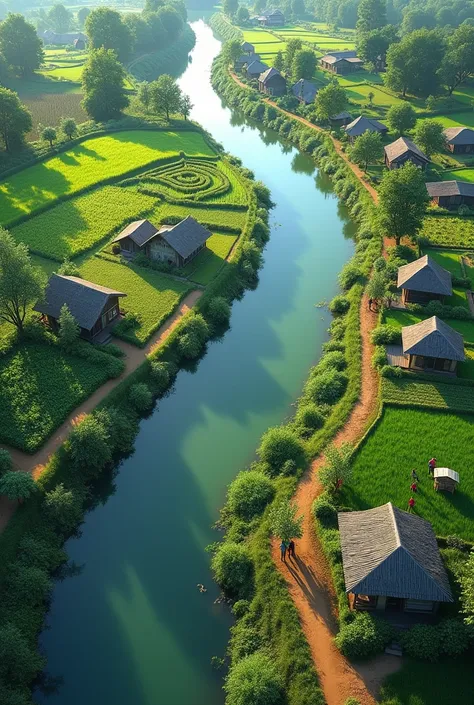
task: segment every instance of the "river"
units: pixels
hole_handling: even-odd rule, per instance
[[[276,206],[271,215],[271,234],[258,287],[233,305],[230,329],[220,341],[212,342],[194,372],[180,372],[173,391],[141,425],[134,454],[123,463],[115,480],[115,493],[87,515],[79,537],[70,540],[66,548],[72,560],[83,567],[80,574],[57,583],[41,644],[48,658],[48,672],[64,680],[54,696],[36,695],[38,702],[72,705],[218,705],[223,703],[222,674],[210,668],[211,656],[224,656],[231,618],[227,608],[214,602],[220,592],[212,582],[206,545],[220,537],[211,527],[224,500],[226,486],[253,458],[261,433],[288,417],[310,367],[319,357],[330,318],[327,310],[316,305],[337,293],[337,274],[353,252],[352,226],[325,178],[317,173],[311,161],[270,131],[248,123],[244,118],[224,107],[210,85],[210,66],[221,45],[203,20],[192,23],[198,38],[191,62],[179,82],[195,104],[191,115],[271,189]],[[207,587],[205,594],[196,589],[199,582]]]

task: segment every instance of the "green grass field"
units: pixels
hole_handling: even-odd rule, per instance
[[[449,414],[425,410],[395,408],[387,407],[383,412],[382,418],[355,457],[352,478],[343,492],[342,503],[355,509],[365,509],[381,505],[389,501],[405,510],[410,497],[411,471],[415,467],[420,478],[419,490],[415,497],[417,514],[431,522],[438,536],[456,535],[469,540],[474,540],[474,471],[472,467],[470,453],[474,439],[474,416]],[[454,495],[433,491],[433,480],[428,476],[427,464],[430,457],[436,457],[440,467],[450,467],[460,473],[460,483],[458,491]]]
[[[454,113],[449,115],[443,116],[436,116],[436,120],[442,123],[444,127],[454,127],[463,126],[474,127],[474,112],[471,111],[467,112]]]
[[[77,406],[110,377],[107,365],[110,361],[110,356],[96,351],[103,360],[102,364],[62,353],[58,346],[42,344],[24,343],[20,348],[15,347],[0,359],[0,441],[29,452],[33,452],[45,441],[70,413]]]
[[[153,218],[159,222],[168,217],[173,216],[184,218],[190,215],[200,222],[214,226],[217,231],[220,225],[234,228],[241,230],[244,226],[247,216],[246,212],[226,210],[218,208],[206,209],[205,204],[201,207],[193,207],[164,203],[165,204],[158,206],[150,218],[154,223]]]
[[[444,180],[459,180],[469,182],[474,182],[474,169],[466,168],[459,169],[455,169],[443,172],[442,175]]]
[[[62,196],[73,194],[109,178],[114,178],[160,159],[174,155],[182,151],[191,157],[214,154],[199,132],[125,131],[116,134],[87,140],[48,160],[21,171],[5,181],[0,182],[0,202],[1,224],[5,225],[21,215],[34,213],[38,209]]]
[[[474,248],[474,219],[455,216],[445,216],[427,215],[424,220],[420,235],[429,240],[431,244],[447,247]],[[447,176],[446,181],[450,178],[457,178],[454,176]],[[474,170],[472,170],[472,181],[474,181]],[[456,172],[450,172],[451,175]]]
[[[387,678],[382,689],[380,705],[466,705],[471,702],[474,689],[474,670],[472,666],[472,655],[468,653],[456,658],[443,658],[442,663],[431,663],[411,660],[404,657],[402,668]]]
[[[228,255],[237,239],[236,235],[224,233],[214,233],[207,242],[207,247],[191,262],[183,269],[183,276],[189,277],[190,281],[203,285],[207,285],[215,277],[222,267]]]
[[[463,271],[461,265],[461,252],[452,250],[429,248],[423,252],[429,255],[440,265],[451,273],[454,277],[463,277]],[[465,289],[453,287],[453,291],[452,296],[446,298],[445,303],[451,306],[462,306],[468,309],[469,307]]]
[[[385,323],[399,328],[417,323],[422,320],[430,316],[410,313],[406,311],[396,310],[391,309],[385,312]],[[474,321],[464,320],[456,320],[450,319],[445,322],[463,335],[465,343],[470,345],[474,345]]]
[[[26,221],[11,229],[12,235],[29,246],[30,250],[61,262],[65,257],[72,258],[93,247],[117,230],[127,222],[144,217],[153,210],[156,202],[155,198],[140,193],[134,188],[121,188],[117,186],[105,186],[105,187],[59,204],[53,208]]]
[[[125,292],[127,296],[120,303],[121,309],[138,315],[140,320],[138,327],[125,332],[123,324],[118,323],[117,334],[138,345],[142,346],[172,313],[181,299],[190,288],[188,284],[173,279],[153,270],[132,265],[124,265],[107,260],[100,257],[91,257],[81,266],[81,275],[86,279],[95,283]]]
[[[474,414],[474,395],[472,387],[439,382],[424,381],[420,378],[403,377],[399,378],[382,378],[382,398],[384,402],[395,405],[434,408],[442,410]]]

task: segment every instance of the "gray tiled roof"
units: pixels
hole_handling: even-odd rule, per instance
[[[158,233],[157,229],[149,220],[139,220],[131,223],[122,231],[118,234],[114,240],[116,242],[128,237],[138,246],[141,247],[144,245]]]
[[[408,151],[410,151],[428,163],[430,160],[412,141],[403,136],[395,141],[384,147],[385,153],[390,162],[406,153]]]
[[[292,91],[295,96],[303,99],[306,103],[310,103],[314,101],[316,95],[318,90],[315,84],[309,80],[303,79],[299,79],[292,87]]]
[[[45,290],[44,298],[34,306],[34,310],[58,319],[62,306],[66,304],[80,327],[89,330],[94,326],[110,296],[125,297],[125,293],[95,284],[76,277],[59,275],[52,273]]]
[[[265,72],[260,75],[259,80],[261,82],[265,84],[267,81],[276,76],[279,76],[283,78],[278,70],[272,67],[268,68]]]
[[[255,51],[255,46],[248,42],[244,42],[240,47],[242,51],[247,53],[249,52],[254,53]]]
[[[443,196],[469,196],[474,197],[474,183],[452,180],[448,181],[432,182],[426,182],[427,192],[431,198]]]
[[[422,292],[450,296],[452,293],[452,280],[451,273],[442,267],[433,259],[429,255],[425,255],[415,261],[399,267],[398,271],[397,286],[400,288]]]
[[[192,217],[190,215],[175,226],[163,226],[159,231],[159,235],[184,259],[191,255],[197,248],[204,244],[211,235],[209,231]]]
[[[345,51],[338,51],[330,52],[325,55],[321,57],[321,61],[332,64],[337,62],[343,59],[358,59],[357,54],[355,50],[349,50]]]
[[[444,129],[444,134],[447,140],[450,144],[457,145],[474,145],[474,130],[466,127],[452,127]]]
[[[351,118],[351,114],[346,111],[342,111],[342,112],[336,115],[330,117],[330,120],[336,120],[349,119]]]
[[[269,68],[267,64],[257,60],[258,61],[252,61],[252,63],[248,64],[247,69],[247,74],[258,76],[264,72]]]
[[[344,128],[347,134],[351,137],[356,137],[361,135],[367,131],[375,132],[379,133],[388,131],[387,126],[380,122],[372,118],[368,118],[364,116],[360,116]]]
[[[389,503],[382,506],[364,511],[342,512],[338,514],[343,565],[346,591],[358,594],[443,602],[453,602],[447,575],[440,557],[435,535],[429,522],[416,515],[407,513]]]
[[[408,354],[459,361],[465,361],[464,345],[462,335],[456,331],[443,321],[434,316],[413,325],[402,327],[402,346],[404,354]]]

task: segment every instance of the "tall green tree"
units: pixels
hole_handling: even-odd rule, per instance
[[[145,0],[144,12],[147,13],[153,12],[157,12],[159,8],[163,7],[165,4],[164,0]]]
[[[21,145],[25,134],[31,130],[32,124],[31,114],[25,106],[20,101],[18,94],[6,88],[0,87],[0,137],[6,151],[10,151]]]
[[[183,116],[184,120],[188,120],[187,119],[191,111],[194,106],[189,96],[190,95],[182,94],[180,104],[180,111]]]
[[[357,50],[358,56],[366,62],[373,64],[376,69],[383,69],[385,66],[387,52],[390,45],[398,41],[397,32],[397,28],[392,25],[386,25],[385,27],[377,29],[357,35]]]
[[[32,476],[28,472],[15,471],[4,473],[4,475],[0,478],[0,494],[5,496],[12,501],[17,501],[20,503],[29,498],[33,493],[37,491],[37,486]]]
[[[335,494],[350,478],[352,471],[352,460],[353,448],[351,444],[347,442],[338,447],[333,444],[328,447],[325,452],[325,465],[319,472],[319,478],[325,489]]]
[[[285,68],[285,59],[282,50],[278,51],[273,62],[273,67],[280,72],[283,72]]]
[[[47,126],[42,129],[41,135],[42,139],[48,142],[51,149],[53,146],[53,142],[56,141],[57,137],[57,132],[55,128],[51,126]]]
[[[358,137],[356,139],[350,153],[352,161],[362,165],[367,173],[368,164],[375,162],[383,156],[383,146],[380,134],[376,132],[372,132],[368,130]]]
[[[129,100],[124,86],[125,76],[125,71],[117,59],[114,51],[103,48],[89,51],[89,55],[82,74],[82,86],[84,94],[82,105],[90,117],[97,122],[119,118],[123,109],[128,106]]]
[[[62,133],[68,137],[71,141],[77,133],[77,126],[76,121],[72,118],[62,118],[60,122],[60,129]]]
[[[442,151],[446,145],[446,138],[444,132],[444,127],[442,123],[437,120],[428,119],[418,121],[414,134],[416,142],[429,158],[434,153]]]
[[[400,102],[402,103],[393,104],[389,109],[387,113],[387,121],[391,129],[392,130],[400,135],[402,135],[408,130],[412,129],[416,123],[416,113],[412,105],[407,102]]]
[[[334,81],[318,91],[315,101],[316,107],[316,112],[319,119],[328,121],[330,117],[338,114],[344,110],[347,98],[345,90],[338,83]]]
[[[77,17],[78,23],[80,27],[84,27],[85,23],[85,22],[91,11],[89,7],[83,7],[79,9],[77,13]]]
[[[89,45],[91,50],[103,48],[114,51],[121,62],[125,61],[133,51],[131,34],[129,29],[122,19],[120,14],[116,11],[106,7],[101,7],[93,10],[86,19],[85,28],[89,41]]]
[[[167,34],[169,41],[174,41],[180,34],[184,26],[184,22],[179,12],[174,7],[167,5],[157,10],[157,15],[163,26]]]
[[[59,33],[63,33],[68,32],[71,26],[72,21],[72,17],[71,13],[67,10],[65,6],[59,3],[52,6],[48,13],[48,18],[52,25],[55,31]]]
[[[40,67],[44,57],[43,44],[41,40],[37,35],[36,31],[33,25],[27,22],[21,14],[9,14],[5,20],[0,23],[0,52],[9,66],[23,77],[30,75]]]
[[[283,500],[270,509],[269,518],[272,533],[283,541],[288,542],[294,538],[301,538],[302,534],[302,528],[303,516],[297,516],[297,506],[292,502]]]
[[[439,76],[442,83],[447,87],[450,96],[456,88],[474,75],[474,26],[461,24],[448,39],[447,50],[442,61],[439,71]]]
[[[249,19],[249,12],[247,7],[242,5],[240,5],[237,11],[236,16],[236,21],[238,25],[244,25]]]
[[[358,17],[356,26],[358,33],[362,33],[369,32],[384,26],[387,22],[386,13],[386,0],[361,0],[358,7],[357,17]]]
[[[439,80],[438,73],[444,53],[443,39],[438,32],[422,29],[407,35],[398,43],[390,46],[387,53],[387,68],[384,80],[387,86],[393,90],[402,92],[404,97],[407,92],[417,95],[427,95],[435,93]]]
[[[300,39],[290,39],[287,43],[285,55],[286,71],[291,75],[293,60],[296,52],[302,49],[302,43]]]
[[[229,17],[233,17],[236,13],[239,7],[238,0],[224,0],[223,9],[225,14],[229,16]]]
[[[230,40],[225,43],[223,49],[223,54],[228,64],[234,64],[239,58],[242,55],[241,42],[237,40]]]
[[[67,351],[71,350],[77,342],[79,337],[80,329],[67,304],[63,304],[60,310],[60,315],[58,320],[59,324],[59,338],[61,346]]]
[[[168,122],[171,113],[179,113],[181,106],[182,94],[180,89],[175,80],[170,76],[165,74],[160,76],[157,80],[151,83],[149,88],[150,92],[150,107],[157,113],[164,113]]]
[[[19,333],[23,332],[25,320],[29,306],[37,301],[41,296],[44,285],[44,277],[40,269],[32,264],[27,247],[22,243],[17,244],[11,235],[4,229],[0,229],[0,320],[8,322],[16,327]]]
[[[296,18],[300,18],[301,17],[305,14],[306,10],[305,4],[304,0],[291,0],[291,11],[292,15]]]
[[[411,163],[407,163],[401,168],[385,172],[378,190],[379,198],[378,215],[381,226],[388,236],[395,238],[396,244],[399,245],[403,237],[415,238],[422,225],[428,199],[423,172]]]
[[[420,29],[434,29],[436,26],[436,20],[432,10],[424,10],[419,8],[417,9],[409,9],[404,15],[401,27],[402,34],[408,34]]]
[[[315,52],[310,49],[300,49],[295,53],[292,64],[292,77],[295,82],[302,78],[309,80],[313,78],[316,69],[317,59]]]

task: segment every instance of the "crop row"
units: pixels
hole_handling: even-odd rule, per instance
[[[416,381],[411,379],[402,379],[384,378],[382,384],[382,398],[385,403],[394,405],[420,407],[429,407],[467,413],[474,413],[474,389],[470,386],[455,385],[439,382]]]

